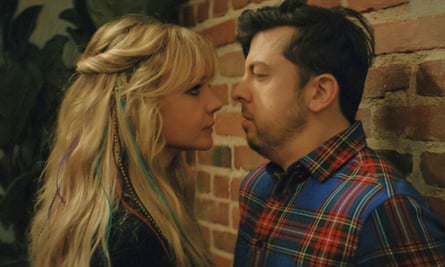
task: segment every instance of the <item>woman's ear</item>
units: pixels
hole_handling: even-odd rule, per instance
[[[331,74],[320,74],[320,75],[313,77],[312,83],[313,87],[312,94],[308,108],[313,112],[319,112],[324,110],[332,106],[338,97],[339,91],[339,86],[337,81],[335,77]]]

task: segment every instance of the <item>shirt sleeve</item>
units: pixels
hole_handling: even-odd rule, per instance
[[[387,200],[377,207],[368,217],[364,223],[358,243],[357,256],[356,266],[445,266],[445,226],[427,206],[423,201],[411,197],[403,196],[398,196]]]

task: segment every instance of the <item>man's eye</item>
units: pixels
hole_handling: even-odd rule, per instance
[[[200,90],[202,86],[203,85],[199,84],[195,86],[190,89],[186,92],[187,94],[195,96],[199,95],[200,91]]]
[[[265,78],[267,75],[262,73],[253,73],[253,77],[257,79]]]

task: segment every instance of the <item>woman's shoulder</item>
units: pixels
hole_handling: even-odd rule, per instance
[[[128,212],[125,208],[121,207],[115,212],[108,238],[108,249],[112,266],[115,267],[124,266],[128,267],[145,266],[148,264],[151,266],[173,266],[168,255],[163,247],[164,245],[155,230],[151,229],[139,218],[130,212]],[[104,254],[97,250],[93,258],[91,266],[103,266]]]

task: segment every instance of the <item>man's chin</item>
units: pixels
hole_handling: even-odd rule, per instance
[[[257,144],[259,143],[252,140],[248,139],[247,138],[247,143],[250,148],[262,156],[267,157],[267,154],[265,150],[263,145]]]

